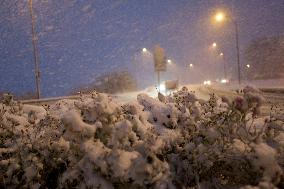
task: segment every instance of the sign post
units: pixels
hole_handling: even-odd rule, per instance
[[[162,48],[158,45],[157,44],[154,48],[154,64],[155,72],[157,72],[158,80],[158,90],[160,93],[160,72],[162,71],[166,71],[166,63],[165,52],[163,48]]]

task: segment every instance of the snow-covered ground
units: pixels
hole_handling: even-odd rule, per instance
[[[284,89],[284,79],[268,79],[264,80],[248,80],[250,81],[246,80],[242,81],[242,83],[241,87],[243,87],[247,85],[253,86],[259,88],[280,88]],[[230,83],[230,85],[227,86],[234,87],[236,88],[238,86],[237,82],[232,82],[234,83]]]
[[[238,95],[235,90],[248,86],[252,86],[257,88],[266,89],[271,89],[270,92],[272,93],[278,89],[283,90],[284,92],[284,79],[274,79],[269,80],[264,80],[242,81],[241,86],[236,82],[232,82],[225,84],[218,83],[216,82],[209,86],[201,84],[188,84],[180,85],[179,90],[185,85],[189,90],[194,92],[197,97],[201,99],[208,100],[210,96],[210,94],[215,93],[220,96],[224,95],[225,96],[230,98]],[[143,93],[155,98],[158,94],[157,90],[153,85],[143,90],[133,92],[129,92],[118,94],[110,95],[116,100],[121,103],[124,103],[136,100],[137,95]],[[80,98],[80,95],[75,95],[71,96],[65,96],[49,98],[42,99],[38,100],[34,99],[21,101],[24,103],[27,104],[48,104],[53,103],[59,100],[66,99],[76,99]],[[270,97],[273,98],[278,96],[275,94]],[[164,94],[165,94],[165,91],[160,91]]]
[[[266,116],[270,115],[271,107],[276,106],[284,111],[284,79],[278,79],[276,80],[262,80],[246,81],[242,81],[242,84],[240,85],[236,82],[232,82],[224,84],[219,83],[215,82],[210,85],[196,84],[190,84],[182,85],[178,88],[180,89],[185,86],[196,95],[198,99],[208,100],[213,93],[221,98],[223,96],[231,100],[240,95],[236,91],[248,85],[262,89],[262,94],[265,98],[264,103],[261,108],[261,115]],[[137,100],[137,95],[142,93],[146,94],[151,97],[157,98],[158,94],[156,87],[152,86],[140,91],[109,95],[118,103],[121,104],[132,102]],[[48,98],[37,100],[26,100],[22,102],[25,104],[50,105],[55,103],[59,100],[66,99],[80,99],[81,95],[76,95],[72,96],[65,96],[52,98]],[[90,95],[83,95],[87,97],[90,97]],[[160,91],[165,94],[164,90]],[[167,93],[170,94],[170,92]]]

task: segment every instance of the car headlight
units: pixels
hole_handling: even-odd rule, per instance
[[[163,92],[166,91],[166,87],[164,83],[161,83],[159,87],[159,90]]]
[[[205,85],[211,85],[211,81],[209,80],[207,80],[202,83]]]
[[[230,82],[226,79],[223,79],[219,82],[223,83],[227,83]]]

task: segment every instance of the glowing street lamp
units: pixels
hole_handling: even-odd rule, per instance
[[[225,17],[224,13],[220,12],[218,12],[215,16],[215,20],[218,22],[222,22],[225,18]]]
[[[235,37],[236,45],[237,57],[238,73],[238,80],[239,84],[241,83],[240,66],[240,59],[239,42],[239,32],[238,23],[236,19],[232,17],[229,17],[230,20],[234,23],[235,29]],[[224,21],[227,16],[228,15],[226,15],[222,12],[218,12],[215,16],[215,18],[214,16],[216,22],[220,22],[219,23]]]
[[[146,47],[145,49],[144,47],[142,50],[143,53],[146,53],[147,51]]]
[[[168,59],[167,62],[168,64],[172,64],[172,60]]]
[[[224,53],[221,52],[219,55],[222,59],[223,63],[224,79],[228,78],[227,77],[226,66],[226,62],[224,60]]]
[[[215,41],[212,45],[213,48],[217,47],[217,43]]]
[[[249,68],[250,68],[250,64],[247,64],[246,67]]]
[[[189,67],[192,68],[193,66],[192,62],[190,65],[189,63]]]

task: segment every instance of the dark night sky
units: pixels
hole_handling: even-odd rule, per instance
[[[238,20],[240,28],[240,37],[241,59],[243,64],[243,52],[251,41],[264,37],[284,34],[284,0],[140,0],[34,0],[34,10],[36,17],[36,28],[38,36],[41,76],[41,85],[43,96],[54,96],[66,94],[75,87],[93,82],[98,75],[111,71],[126,69],[141,75],[141,87],[151,84],[154,77],[152,72],[153,66],[149,59],[150,65],[146,66],[144,72],[138,69],[133,62],[140,53],[141,48],[145,47],[149,49],[153,48],[155,44],[159,44],[166,50],[167,56],[174,61],[179,72],[179,77],[185,81],[190,82],[196,81],[216,71],[212,66],[212,52],[209,52],[209,45],[214,41],[218,42],[219,50],[225,53],[225,59],[231,69],[235,69],[235,57],[234,32],[232,23],[228,22],[217,25],[211,22],[212,13],[220,8],[225,9],[232,8],[234,17]],[[26,0],[0,0],[0,56],[1,60],[0,69],[0,91],[8,91],[19,94],[30,91],[34,91],[34,81],[31,36],[31,24]],[[197,66],[195,73],[187,73],[184,69],[190,62]],[[232,77],[236,74],[232,72]]]

